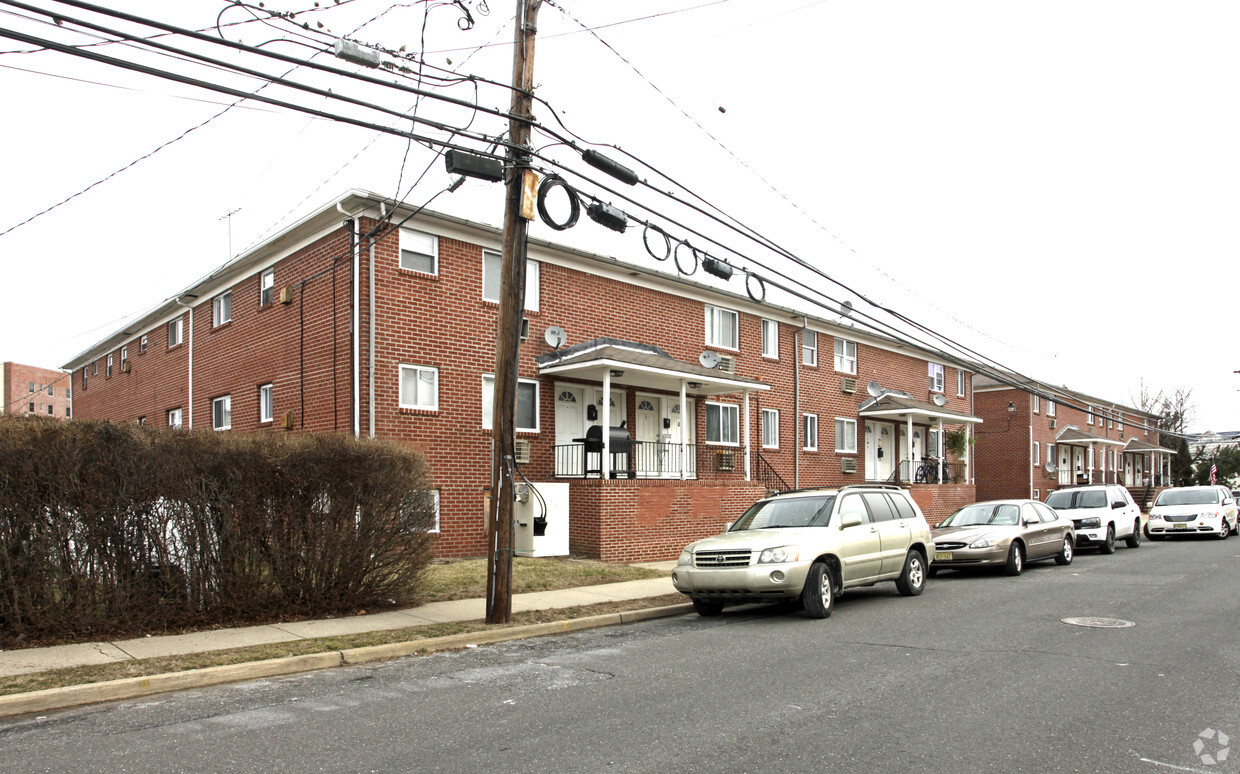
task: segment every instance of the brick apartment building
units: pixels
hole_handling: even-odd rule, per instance
[[[1170,460],[1175,450],[1160,446],[1154,415],[1134,408],[1067,389],[1039,383],[1030,384],[1027,389],[1009,386],[979,375],[975,381],[975,409],[986,425],[976,434],[977,492],[980,499],[1031,497],[1044,500],[1049,491],[1066,486],[1095,483],[1122,484],[1129,489],[1137,503],[1145,508],[1170,480]]]
[[[932,523],[974,498],[973,460],[942,454],[944,433],[976,425],[971,372],[924,351],[695,280],[531,239],[516,421],[521,471],[545,501],[547,534],[562,533],[567,551],[614,561],[674,558],[688,541],[717,532],[769,489],[913,479],[948,482],[908,484]],[[395,204],[376,195],[355,190],[214,272],[127,328],[104,339],[65,365],[72,370],[76,416],[174,427],[248,431],[338,432],[400,440],[426,453],[437,490],[439,513],[437,554],[474,557],[486,552],[485,526],[491,475],[491,414],[501,234],[493,228],[425,211],[375,241],[364,238]],[[566,332],[563,342],[544,332],[554,326]]]
[[[65,372],[6,361],[0,369],[0,394],[3,398],[0,413],[37,415],[66,419],[72,416],[72,395],[69,376]]]

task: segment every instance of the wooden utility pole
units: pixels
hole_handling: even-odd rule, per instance
[[[533,67],[537,14],[542,0],[517,0],[514,42],[509,159],[503,232],[500,305],[496,341],[496,360],[493,397],[493,476],[491,489],[487,601],[487,623],[508,623],[511,611],[511,579],[513,552],[514,456],[515,415],[521,325],[524,307],[527,254],[527,221],[522,212],[522,204],[526,191],[529,160],[530,122],[532,118]]]

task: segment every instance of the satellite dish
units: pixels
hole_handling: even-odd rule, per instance
[[[868,383],[866,388],[869,395],[876,398],[881,396],[884,392],[878,382],[873,380]]]
[[[699,357],[699,362],[703,368],[710,369],[715,369],[720,360],[720,355],[713,351],[708,350],[701,353]]]
[[[848,300],[846,300],[841,303],[840,312],[844,317],[848,317],[852,314],[854,306],[852,302]]]
[[[942,407],[948,403],[948,398],[944,395],[940,393],[936,393],[932,399],[935,405]]]
[[[548,345],[555,349],[562,347],[568,338],[564,329],[554,325],[547,328],[544,334],[544,338]]]
[[[1052,460],[1048,460],[1045,466],[1048,473],[1053,473],[1056,469],[1056,465]]]

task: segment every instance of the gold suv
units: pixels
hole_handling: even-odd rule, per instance
[[[878,484],[789,492],[763,499],[747,510],[724,534],[697,541],[684,548],[672,577],[676,589],[690,597],[697,613],[704,616],[718,615],[727,601],[800,601],[809,617],[824,618],[830,616],[835,596],[845,589],[893,580],[902,596],[920,595],[925,586],[931,541],[929,525],[908,492],[899,486]]]

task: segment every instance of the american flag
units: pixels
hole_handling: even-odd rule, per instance
[[[1213,461],[1210,470],[1210,481],[1211,485],[1217,484],[1217,465]]]

